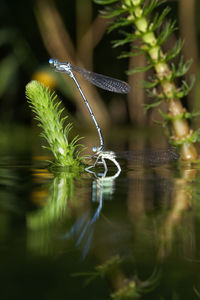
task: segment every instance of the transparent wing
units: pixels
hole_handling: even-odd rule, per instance
[[[85,69],[81,68],[77,66],[70,65],[72,70],[81,74],[83,77],[94,85],[108,91],[119,93],[125,93],[123,94],[129,93],[131,88],[130,87],[126,82],[110,77],[92,72]]]

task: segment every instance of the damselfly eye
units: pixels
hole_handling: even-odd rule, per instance
[[[54,61],[51,57],[49,60],[49,64],[53,64],[54,62]]]

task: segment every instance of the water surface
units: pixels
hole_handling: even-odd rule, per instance
[[[43,157],[6,156],[2,155],[0,163],[0,265],[1,299],[139,299],[198,299],[200,292],[200,277],[199,238],[200,234],[199,169],[188,166],[180,166],[177,162],[178,156],[172,149],[162,150],[153,150],[142,151],[124,151],[117,153],[122,172],[116,176],[116,167],[109,162],[109,171],[104,177],[87,173],[77,176],[67,172],[51,173]]]

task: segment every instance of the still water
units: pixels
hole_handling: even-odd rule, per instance
[[[104,176],[87,173],[78,176],[67,172],[51,173],[48,169],[43,157],[1,157],[0,168],[0,299],[102,299],[200,299],[200,176],[198,168],[177,164],[177,155],[172,149],[141,152],[133,151],[117,153],[122,170],[120,174],[110,162],[108,173]]]

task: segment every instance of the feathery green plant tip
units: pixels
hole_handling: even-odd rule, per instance
[[[69,123],[63,128],[64,123],[67,117],[61,117],[64,109],[60,107],[62,102],[57,101],[57,96],[41,83],[37,81],[32,81],[26,85],[26,96],[28,100],[29,105],[35,115],[35,118],[38,122],[38,126],[42,128],[41,136],[46,139],[49,145],[48,149],[52,152],[55,160],[55,166],[66,167],[76,167],[80,166],[83,159],[78,155],[81,153],[76,151],[77,146],[79,146],[83,149],[83,145],[77,145],[77,142],[81,139],[77,136],[69,143],[69,134],[73,124]]]

